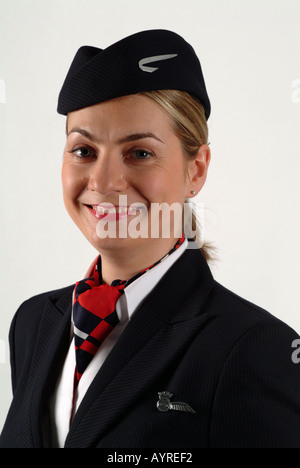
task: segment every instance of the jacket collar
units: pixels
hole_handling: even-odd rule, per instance
[[[117,313],[119,313],[119,305],[125,306],[124,308],[126,311],[125,315],[130,319],[140,304],[151,291],[164,275],[172,266],[184,252],[188,246],[188,241],[186,238],[180,247],[179,247],[170,255],[165,256],[154,268],[151,268],[141,276],[124,288],[124,293],[121,297],[121,301],[117,306]],[[120,307],[120,313],[123,308],[124,307]]]

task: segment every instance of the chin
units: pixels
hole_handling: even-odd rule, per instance
[[[100,239],[96,234],[92,237],[86,237],[96,250],[100,253],[105,250],[109,250],[114,251],[121,249],[127,249],[129,250],[135,248],[139,244],[141,240],[145,242],[147,239],[143,239],[137,238],[139,239],[133,239],[129,237],[125,238],[117,238],[119,237],[113,238],[109,237]]]

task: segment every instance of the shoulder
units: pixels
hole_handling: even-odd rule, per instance
[[[256,329],[268,327],[277,329],[290,335],[298,336],[296,332],[285,323],[273,315],[268,311],[229,290],[214,280],[214,284],[211,295],[209,306],[209,314],[217,318],[225,325],[227,322],[229,327],[233,327],[233,333],[236,328],[242,335],[253,328]]]
[[[207,317],[205,326],[200,329],[193,346],[193,351],[199,358],[199,353],[204,356],[206,362],[214,362],[215,373],[220,376],[226,365],[234,372],[240,371],[254,363],[259,365],[263,371],[267,368],[279,366],[277,361],[284,362],[283,367],[290,368],[292,374],[299,373],[300,367],[292,366],[293,343],[299,338],[297,332],[269,312],[241,297],[214,281],[214,283],[203,310]]]
[[[290,332],[296,334],[284,322],[272,315],[272,311],[268,311],[233,292],[222,285],[214,279],[210,268],[199,249],[192,248],[187,250],[182,257],[180,268],[189,275],[189,280],[192,284],[191,290],[189,291],[190,297],[186,297],[186,302],[190,304],[192,300],[194,307],[198,302],[199,308],[199,313],[207,315],[211,328],[215,328],[225,336],[232,340],[237,339],[253,327],[265,324],[276,327],[283,330],[290,330]]]
[[[216,284],[214,290],[215,299],[221,306],[215,316],[216,328],[220,337],[219,354],[220,364],[214,400],[213,421],[211,428],[212,441],[219,446],[233,447],[233,442],[236,446],[253,447],[299,447],[298,437],[300,420],[300,399],[299,395],[300,367],[293,362],[292,356],[294,351],[293,344],[299,337],[297,333],[286,324],[265,310],[233,293],[220,285]],[[224,430],[223,420],[230,420],[231,424]]]
[[[71,285],[66,287],[38,294],[24,301],[19,307],[14,317],[12,322],[10,334],[14,333],[16,329],[21,329],[23,334],[26,332],[34,332],[38,326],[46,304],[49,301],[58,306],[61,304],[62,308],[71,302],[74,285]]]
[[[32,355],[37,337],[39,336],[41,325],[43,318],[50,314],[55,310],[62,314],[66,313],[66,318],[69,316],[68,312],[71,308],[74,285],[67,287],[42,293],[34,296],[28,299],[22,303],[15,314],[11,324],[9,336],[11,369],[12,373],[12,381],[13,389],[16,389],[16,384],[21,374],[26,375],[30,368],[32,360]]]
[[[292,357],[294,350],[293,345],[299,337],[298,333],[285,323],[267,311],[230,291],[219,284],[215,283],[212,294],[209,315],[214,326],[214,342],[219,341],[215,346],[219,353],[220,362],[218,390],[229,392],[233,399],[240,391],[239,398],[244,399],[247,394],[246,389],[255,389],[256,395],[260,395],[263,389],[270,398],[277,393],[289,394],[288,399],[293,400],[298,411],[298,418],[300,409],[299,392],[299,385],[300,367],[294,364]],[[233,391],[232,385],[234,385],[235,391]]]
[[[75,285],[73,284],[68,286],[61,288],[37,294],[37,295],[31,297],[26,300],[20,305],[20,309],[24,309],[32,307],[34,305],[38,305],[43,303],[49,299],[51,299],[54,303],[58,301],[64,296],[71,293],[72,294]]]
[[[281,345],[284,345],[290,355],[291,346],[293,340],[300,336],[291,327],[284,322],[273,315],[268,311],[253,303],[241,297],[216,282],[214,292],[217,302],[222,304],[217,313],[220,323],[223,327],[227,323],[231,329],[234,336],[233,348],[240,348],[244,345],[253,352],[255,346],[263,348],[265,347],[274,348],[273,352],[277,355]]]

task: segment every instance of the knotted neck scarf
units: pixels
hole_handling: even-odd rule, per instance
[[[161,259],[140,272],[127,281],[115,280],[109,285],[103,283],[101,273],[101,257],[99,256],[91,277],[82,280],[76,283],[74,291],[73,308],[74,336],[75,342],[76,364],[74,383],[74,390],[76,389],[83,373],[100,347],[116,325],[120,322],[116,310],[116,303],[122,294],[127,286],[164,260],[183,244],[185,238],[183,234],[170,251]]]

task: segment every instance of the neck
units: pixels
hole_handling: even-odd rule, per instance
[[[172,238],[170,239],[151,239],[150,241],[141,243],[135,242],[134,247],[129,249],[124,246],[122,248],[108,249],[101,249],[102,280],[107,284],[111,284],[113,280],[119,279],[127,281],[144,269],[149,267],[162,258],[170,251],[179,238]]]

